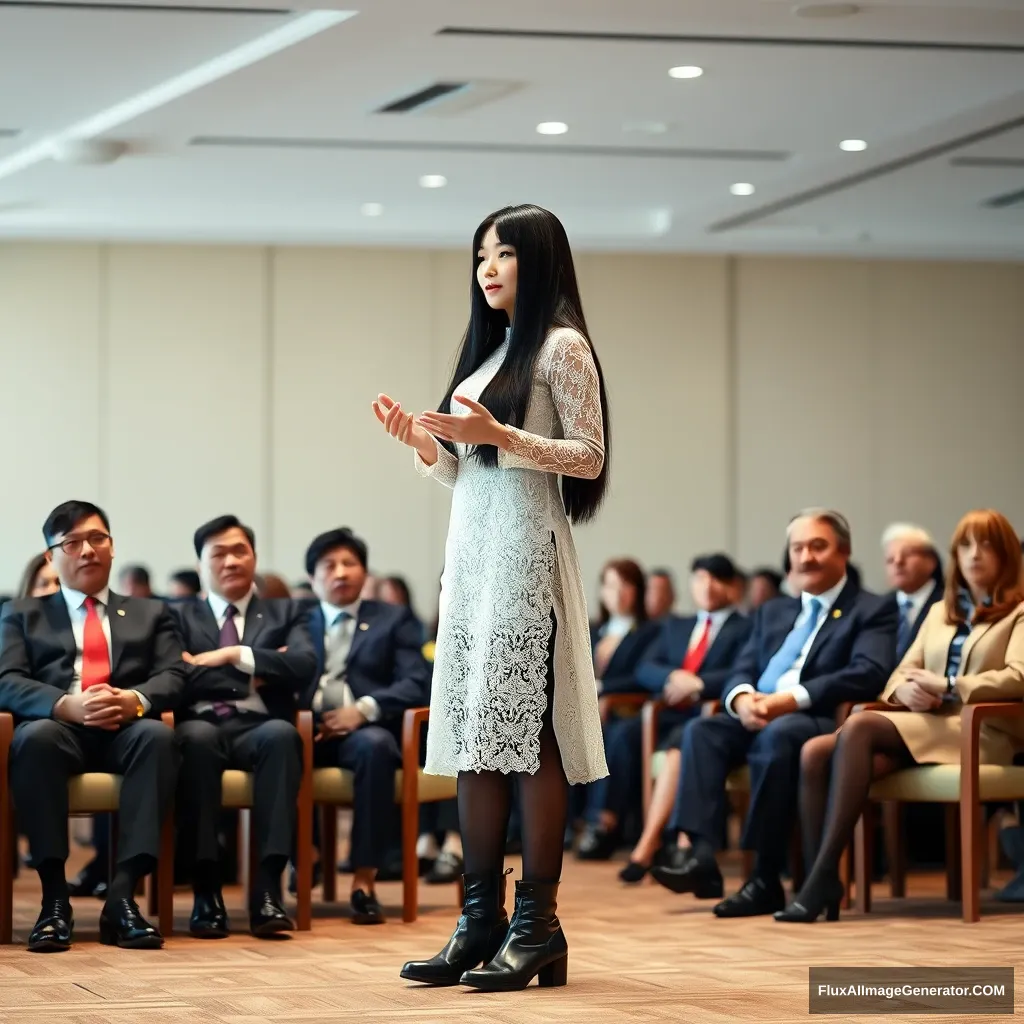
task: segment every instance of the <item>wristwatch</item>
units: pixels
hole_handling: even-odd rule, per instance
[[[951,695],[955,693],[955,685],[956,677],[953,675],[948,675],[947,678],[947,694]]]

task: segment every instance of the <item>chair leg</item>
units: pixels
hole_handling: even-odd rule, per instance
[[[809,866],[803,863],[802,837],[798,823],[794,828],[791,840],[790,847],[791,879],[794,893],[798,892],[802,886],[805,879],[805,871]]]
[[[866,914],[871,910],[871,889],[873,838],[874,832],[873,805],[868,804],[859,818],[855,829],[854,840],[855,854],[854,858],[855,888],[856,892],[855,899],[857,909]]]
[[[10,945],[13,941],[13,888],[14,882],[13,867],[17,852],[16,838],[17,834],[15,818],[8,788],[4,785],[0,794],[0,830],[7,831],[7,835],[0,836],[0,945]],[[10,841],[13,836],[16,842]]]
[[[884,838],[890,878],[890,893],[893,898],[904,898],[906,894],[906,862],[905,845],[903,839],[903,821],[902,804],[895,801],[886,801],[882,806],[882,817],[884,832]]]
[[[853,905],[854,871],[854,842],[852,841],[843,852],[840,859],[839,869],[840,877],[844,887],[844,891],[841,903],[842,910],[849,910]]]
[[[312,874],[313,870],[312,821],[313,810],[310,791],[306,793],[300,792],[297,814],[297,832],[295,872],[296,876],[296,923],[298,931],[310,931],[312,924]]]
[[[402,821],[402,855],[403,923],[411,923],[416,920],[418,908],[418,862],[416,847],[418,835],[419,807],[418,799],[410,797],[403,799],[401,811]]]
[[[946,865],[947,889],[947,899],[954,902],[961,900],[963,894],[961,884],[961,842],[967,843],[969,836],[961,836],[960,821],[960,815],[957,804],[948,804],[945,809]]]
[[[160,933],[165,939],[172,936],[174,929],[174,886],[175,864],[175,814],[172,806],[168,812],[161,830],[160,851],[156,871],[151,877],[151,892],[155,889]]]
[[[337,807],[331,804],[321,806],[322,822],[321,837],[321,857],[323,884],[323,899],[325,903],[334,903],[337,898],[336,884],[337,880]]]

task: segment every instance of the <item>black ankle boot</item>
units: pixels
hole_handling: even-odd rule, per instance
[[[506,888],[505,873],[464,874],[464,896],[463,911],[452,937],[442,951],[429,960],[407,962],[399,975],[404,979],[438,986],[458,984],[464,972],[483,963],[488,963],[502,945],[509,928],[509,921],[505,908]]]
[[[462,984],[486,991],[508,991],[524,989],[536,976],[541,987],[564,985],[567,979],[567,942],[555,913],[558,884],[520,881],[516,883],[515,908],[506,938],[492,960],[480,969],[467,971],[461,978]]]
[[[840,904],[844,894],[844,886],[837,876],[822,876],[817,882],[810,880],[784,909],[775,913],[773,918],[777,921],[792,923],[815,923],[824,910],[827,922],[839,921]]]

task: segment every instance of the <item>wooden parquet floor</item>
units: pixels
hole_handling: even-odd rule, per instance
[[[688,896],[674,896],[650,882],[629,889],[618,882],[614,864],[582,864],[568,857],[559,908],[570,946],[568,987],[493,996],[459,989],[425,989],[402,982],[397,973],[405,959],[434,954],[447,938],[455,918],[454,888],[421,886],[421,918],[412,926],[400,923],[400,886],[381,885],[380,896],[391,917],[384,927],[353,927],[341,907],[316,906],[313,932],[280,941],[259,941],[247,933],[239,889],[226,893],[236,933],[224,941],[198,941],[177,933],[161,951],[120,951],[97,943],[98,900],[76,900],[76,946],[69,954],[28,955],[23,944],[37,912],[38,889],[32,872],[23,872],[17,884],[16,946],[0,948],[0,1024],[230,1024],[358,1022],[473,1022],[477,1024],[552,1024],[657,1021],[710,1024],[755,1020],[768,1023],[807,1019],[807,972],[810,965],[891,966],[1014,966],[1022,961],[1024,910],[986,901],[981,924],[962,925],[958,906],[945,902],[939,877],[911,875],[908,900],[888,900],[885,886],[877,886],[875,912],[865,917],[851,911],[838,923],[788,927],[767,919],[721,922],[709,914],[710,905]],[[191,895],[182,891],[176,899],[177,927],[186,930]],[[347,895],[348,877],[341,876],[339,893]],[[930,1016],[928,1022],[965,1019]],[[738,867],[728,865],[733,885]],[[858,1017],[866,1023],[887,1018]]]

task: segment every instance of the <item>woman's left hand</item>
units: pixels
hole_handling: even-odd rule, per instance
[[[437,412],[425,412],[418,418],[423,427],[433,435],[448,441],[471,445],[494,445],[504,448],[506,437],[505,430],[484,406],[470,399],[457,395],[452,398],[468,408],[470,412],[465,415],[454,415]]]
[[[903,677],[909,682],[915,682],[923,689],[936,696],[942,697],[947,692],[947,683],[946,679],[932,672],[919,668],[907,669]]]

